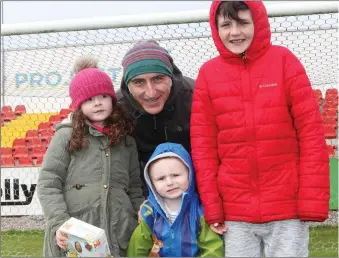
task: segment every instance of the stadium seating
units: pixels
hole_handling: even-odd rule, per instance
[[[55,132],[55,126],[68,116],[72,111],[72,106],[61,109],[60,112],[42,113],[27,113],[25,105],[16,105],[13,111],[12,106],[3,106],[1,109],[1,166],[5,167],[22,166],[40,166],[47,149]],[[327,145],[329,156],[331,157],[336,155],[336,147],[332,141],[337,138],[338,110],[338,89],[327,89],[325,93],[318,89],[313,90],[313,91],[320,108],[325,132],[325,138],[328,140]]]

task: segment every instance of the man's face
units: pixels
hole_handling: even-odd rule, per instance
[[[250,45],[253,39],[254,35],[254,25],[252,17],[250,10],[242,10],[238,12],[238,17],[243,21],[237,21],[221,15],[218,16],[218,20],[217,24],[219,36],[226,48],[230,51],[235,54],[240,54],[245,52]]]
[[[188,168],[182,161],[177,158],[171,158],[166,158],[160,159],[151,164],[149,171],[150,178],[153,185],[158,194],[162,197],[166,199],[172,199],[170,200],[180,199],[183,193],[186,192],[189,186],[189,175]]]
[[[134,98],[142,107],[146,112],[150,114],[155,115],[159,113],[163,110],[165,103],[168,98],[170,94],[172,82],[171,78],[167,75],[162,74],[158,73],[149,73],[145,74],[134,76],[128,83],[128,88],[131,94]]]

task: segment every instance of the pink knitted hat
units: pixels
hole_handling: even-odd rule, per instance
[[[107,95],[111,96],[113,100],[117,100],[112,81],[108,75],[104,72],[96,68],[85,68],[80,71],[75,75],[70,84],[69,90],[69,94],[71,98],[72,102],[72,107],[74,111],[78,110],[83,102],[88,99],[95,96],[100,95]]]

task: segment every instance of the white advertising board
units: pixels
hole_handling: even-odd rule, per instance
[[[36,167],[31,167],[27,168],[1,168],[1,216],[24,215],[43,215],[43,213],[39,201],[37,197],[37,183],[39,171],[40,168]]]

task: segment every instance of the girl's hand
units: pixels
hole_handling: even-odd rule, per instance
[[[221,235],[227,231],[227,228],[225,224],[223,223],[213,223],[215,224],[211,224],[210,227],[214,232]]]
[[[66,248],[66,237],[64,237],[60,231],[56,231],[56,238],[57,244],[60,248],[65,250]]]

